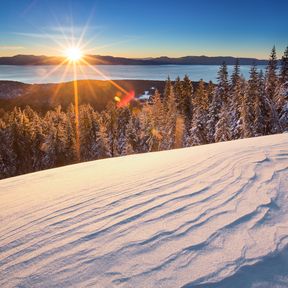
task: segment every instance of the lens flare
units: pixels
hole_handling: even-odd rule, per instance
[[[121,98],[117,96],[115,96],[114,99],[116,102],[120,102],[121,100]]]
[[[120,98],[116,96],[114,99],[117,100],[115,99],[116,97],[120,100],[118,101],[117,102],[117,107],[123,107],[128,105],[135,97],[135,93],[134,91],[130,91],[130,92],[125,94],[125,96],[120,99]]]

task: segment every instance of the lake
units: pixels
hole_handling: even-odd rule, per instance
[[[189,75],[190,79],[194,81],[199,81],[202,77],[203,81],[207,81],[211,80],[216,83],[217,77],[217,72],[220,66],[214,65],[98,65],[93,67],[100,71],[100,74],[87,66],[78,65],[77,70],[77,79],[86,79],[105,80],[105,77],[114,80],[126,79],[145,80],[166,80],[169,75],[173,81],[178,75],[182,78],[185,74]],[[57,69],[56,66],[50,65],[28,66],[0,65],[0,80],[9,80],[18,81],[26,83],[54,83],[65,82],[73,80],[73,70],[63,66]],[[245,78],[249,77],[250,66],[243,65],[240,69]],[[228,68],[229,75],[233,71],[233,67],[231,64]],[[266,70],[264,65],[259,65],[258,69]]]

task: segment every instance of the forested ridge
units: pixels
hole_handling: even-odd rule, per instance
[[[24,109],[17,107],[10,111],[0,110],[0,179],[31,172],[79,162],[138,153],[151,152],[251,137],[280,133],[288,129],[288,46],[285,51],[279,66],[274,46],[272,50],[266,72],[258,71],[256,65],[251,66],[249,79],[245,79],[240,75],[239,62],[236,62],[231,77],[228,77],[227,67],[224,62],[218,70],[218,81],[216,85],[211,82],[207,84],[201,80],[195,90],[191,81],[187,75],[182,80],[178,77],[175,81],[167,80],[163,95],[156,91],[150,102],[144,103],[141,107],[129,106],[119,107],[116,102],[111,102],[103,112],[97,112],[90,104],[79,106],[79,122],[76,126],[75,110],[73,104],[63,111],[60,106],[44,114],[34,110],[28,106]],[[79,143],[77,144],[77,135],[79,135]],[[79,125],[79,131],[75,130]]]

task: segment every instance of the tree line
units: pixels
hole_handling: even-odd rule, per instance
[[[244,79],[240,72],[239,61],[236,62],[231,77],[228,76],[227,67],[225,63],[219,68],[217,84],[205,83],[202,79],[194,90],[191,80],[187,75],[182,79],[178,78],[173,82],[168,78],[162,96],[157,90],[149,103],[144,103],[140,108],[131,106],[117,107],[117,103],[110,103],[103,112],[98,112],[89,105],[80,105],[79,110],[79,124],[75,125],[76,118],[73,103],[65,111],[59,106],[45,114],[39,113],[28,106],[23,109],[16,107],[11,111],[1,111],[0,116],[0,179],[22,174],[79,162],[131,154],[165,150],[244,138],[278,133],[288,130],[288,46],[286,49],[279,65],[276,55],[274,46],[265,72],[258,71],[256,65],[251,66],[249,79]]]

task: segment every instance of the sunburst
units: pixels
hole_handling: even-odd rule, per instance
[[[107,76],[94,65],[91,65],[90,63],[88,54],[96,49],[88,49],[88,46],[92,43],[94,39],[90,39],[89,41],[85,42],[84,40],[86,32],[88,28],[88,23],[84,28],[81,34],[77,39],[74,34],[73,25],[71,28],[71,33],[69,36],[64,34],[64,29],[59,28],[62,33],[66,43],[59,43],[59,41],[55,41],[64,58],[62,62],[56,66],[44,76],[47,76],[42,79],[43,80],[57,70],[62,66],[67,66],[63,73],[62,77],[59,78],[63,81],[68,70],[72,69],[73,73],[74,100],[75,114],[75,136],[77,159],[79,162],[80,158],[80,148],[79,113],[79,108],[78,73],[85,74],[81,66],[82,65],[88,67],[97,74],[101,76],[104,80],[109,81],[117,90],[121,91],[121,96],[114,97],[115,103],[116,101],[118,107],[121,107],[128,104],[128,103],[134,96],[134,91],[129,92],[121,86],[115,82]],[[59,89],[56,90],[54,97],[58,93]],[[87,81],[89,88],[93,89]]]
[[[67,60],[69,60],[71,62],[78,62],[82,59],[83,55],[83,50],[82,52],[81,48],[77,47],[71,47],[67,48],[64,52],[65,57],[66,55]]]

